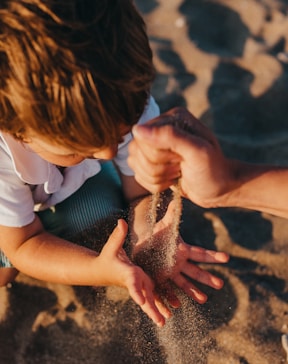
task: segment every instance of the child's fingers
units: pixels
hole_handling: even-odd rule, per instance
[[[158,294],[154,293],[155,304],[161,314],[167,319],[171,317],[172,315],[171,311],[168,308],[164,303],[163,301]],[[170,306],[174,307],[173,305]]]
[[[164,297],[166,297],[165,298],[171,307],[175,308],[179,308],[181,306],[181,302],[180,301],[174,292],[174,291],[171,285],[172,284],[167,281],[162,283],[161,282],[161,286],[158,291],[160,291],[160,295]]]
[[[134,292],[130,290],[129,292],[131,297],[141,308],[147,315],[157,326],[162,327],[165,323],[165,317],[160,311],[156,305],[154,301],[154,297],[152,293],[146,291],[139,295],[139,291],[134,291]],[[144,300],[141,300],[143,296]]]
[[[180,243],[182,244],[179,244],[179,251],[180,251],[184,252],[186,249],[187,258],[191,260],[196,262],[209,263],[224,263],[228,262],[229,258],[228,254],[224,252],[218,252],[211,250],[207,250],[201,247],[193,246],[184,243]]]
[[[185,277],[180,274],[176,276],[175,276],[173,280],[186,294],[192,298],[197,302],[201,304],[205,303],[207,300],[207,295],[205,294],[200,290],[191,282],[185,278]]]
[[[141,306],[144,304],[145,304],[146,299],[143,293],[142,284],[142,280],[138,280],[134,279],[130,282],[127,282],[126,285],[128,289],[130,295],[134,302],[140,306]],[[135,268],[141,270],[141,268],[139,267]],[[151,283],[151,290],[153,289]]]
[[[170,318],[171,314],[170,310],[166,307],[159,297],[153,292],[154,286],[148,277],[146,280],[141,281],[141,285],[136,282],[128,287],[129,293],[131,297],[157,326],[162,327],[165,323],[165,318]]]
[[[196,265],[192,263],[186,262],[188,263],[182,266],[181,272],[182,276],[184,273],[184,277],[186,280],[185,276],[190,278],[200,283],[211,287],[215,289],[220,289],[222,288],[224,283],[222,279],[214,275],[207,271],[202,269]]]

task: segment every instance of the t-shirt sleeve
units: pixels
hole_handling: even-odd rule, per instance
[[[32,222],[35,216],[34,213],[34,203],[32,193],[29,185],[25,184],[15,173],[8,156],[0,149],[0,219],[1,225],[13,227],[19,227],[24,226]]]
[[[115,164],[117,165],[122,174],[129,176],[133,176],[134,172],[129,166],[127,162],[128,154],[128,146],[133,137],[131,132],[124,136],[124,140],[119,146],[117,155],[114,159]],[[159,116],[160,112],[159,107],[152,96],[150,96],[147,104],[144,111],[137,124],[143,124],[148,121],[158,116]]]

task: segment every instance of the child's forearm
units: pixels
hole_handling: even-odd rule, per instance
[[[14,248],[7,248],[7,244],[1,244],[1,248],[6,248],[4,251],[17,269],[28,275],[38,279],[58,283],[72,285],[105,286],[119,286],[127,288],[131,297],[141,308],[157,325],[162,326],[165,322],[165,318],[170,317],[171,313],[158,296],[153,293],[153,283],[140,267],[133,265],[122,248],[127,234],[128,228],[127,224],[123,219],[119,219],[117,226],[113,231],[99,255],[95,252],[63,240],[43,231],[40,223],[40,231],[32,235],[23,242],[18,241]],[[29,231],[29,225],[26,229],[18,230],[23,237],[23,231]],[[7,228],[0,226],[0,236]],[[12,229],[17,236],[17,230]],[[34,223],[37,226],[37,217]]]
[[[20,271],[27,275],[40,280],[61,284],[78,285],[104,285],[105,283],[102,278],[103,273],[99,268],[99,264],[97,264],[98,257],[98,253],[88,249],[69,242],[45,232],[33,237],[22,244],[11,258],[13,265]]]
[[[42,225],[37,217],[29,226],[21,228],[0,227],[1,241],[1,248],[13,264],[15,268],[27,275],[40,280],[63,284],[76,285],[103,285],[108,284],[106,270],[112,267],[103,266],[97,252],[77,245],[57,237],[44,231]]]

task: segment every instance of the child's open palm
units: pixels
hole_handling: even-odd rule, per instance
[[[198,282],[216,289],[222,288],[223,284],[222,280],[206,270],[201,268],[193,262],[202,263],[223,263],[227,262],[229,258],[227,254],[222,252],[218,252],[187,244],[183,241],[180,235],[176,236],[175,241],[171,241],[171,227],[175,218],[175,201],[171,201],[165,215],[160,221],[156,223],[153,232],[153,237],[148,238],[138,242],[134,249],[133,258],[153,279],[157,288],[166,298],[172,306],[177,307],[180,303],[173,291],[168,281],[174,282],[180,289],[199,303],[205,303],[208,297],[192,282]]]
[[[105,285],[110,285],[126,287],[128,290],[131,297],[152,320],[159,326],[163,326],[165,322],[165,318],[171,317],[171,312],[164,304],[159,297],[154,291],[154,284],[150,277],[138,266],[137,266],[130,261],[123,248],[128,229],[127,223],[124,220],[120,219],[116,228],[114,229],[107,242],[104,246],[98,258],[98,264],[100,264],[101,271],[103,275]]]

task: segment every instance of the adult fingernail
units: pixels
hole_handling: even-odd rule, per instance
[[[142,125],[134,125],[132,129],[132,132],[134,136],[139,137],[137,136],[142,137],[149,136],[150,134],[150,128],[148,128]]]

